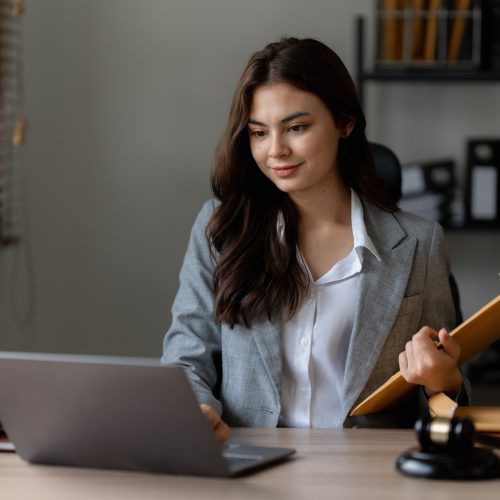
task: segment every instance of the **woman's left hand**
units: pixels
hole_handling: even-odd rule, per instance
[[[458,368],[458,361],[461,349],[458,343],[442,328],[438,333],[430,327],[424,326],[419,330],[405,346],[405,350],[399,354],[399,363],[401,372],[406,381],[424,386],[427,395],[431,396],[438,392],[459,393],[462,383],[462,376]],[[435,341],[437,337],[443,348],[437,348]]]
[[[208,404],[201,403],[199,406],[202,412],[207,419],[212,429],[214,436],[218,442],[222,444],[229,438],[230,434],[230,429],[213,407]]]

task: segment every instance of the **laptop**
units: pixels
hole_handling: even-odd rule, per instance
[[[0,421],[20,457],[30,463],[147,471],[156,473],[189,474],[223,477],[238,476],[284,460],[296,451],[292,449],[253,446],[232,442],[223,446],[217,443],[208,422],[200,410],[182,367],[161,364],[154,359],[73,355],[0,352]]]

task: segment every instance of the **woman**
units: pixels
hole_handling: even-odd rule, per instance
[[[195,222],[180,276],[180,287],[173,306],[173,322],[165,337],[163,362],[183,365],[202,408],[221,442],[228,436],[228,426],[309,426],[318,427],[410,425],[416,419],[418,402],[438,390],[458,394],[463,382],[457,364],[460,348],[445,330],[454,326],[455,313],[448,281],[449,269],[442,228],[437,224],[400,211],[385,195],[376,176],[365,133],[365,121],[352,80],[342,62],[332,50],[314,39],[285,38],[252,55],[236,89],[226,129],[217,150],[211,180],[216,199],[206,203]],[[400,368],[407,381],[423,386],[423,390],[402,408],[386,414],[349,417],[350,410]],[[435,349],[436,336],[443,343],[443,350]]]

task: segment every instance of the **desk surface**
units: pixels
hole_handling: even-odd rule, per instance
[[[232,436],[239,441],[263,445],[294,447],[298,451],[293,459],[249,476],[236,479],[218,479],[64,467],[28,465],[13,453],[0,453],[0,499],[45,500],[132,499],[147,500],[151,499],[176,500],[201,498],[205,500],[222,498],[247,499],[341,499],[432,499],[475,500],[496,498],[500,489],[500,480],[461,482],[416,479],[403,476],[395,470],[394,464],[399,453],[416,444],[413,431],[353,429],[338,430],[306,429],[235,429]]]

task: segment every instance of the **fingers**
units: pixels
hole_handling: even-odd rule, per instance
[[[220,417],[218,415],[215,411],[211,406],[207,404],[202,403],[199,405],[202,412],[205,416],[213,428],[215,424],[216,419]]]
[[[423,327],[417,334],[413,335],[412,339],[407,342],[405,346],[405,350],[399,355],[399,363],[402,374],[407,381],[418,384],[421,383],[421,375],[428,370],[427,365],[433,361],[433,356],[436,349],[434,342],[432,340],[436,335],[435,331],[427,327]]]
[[[405,351],[404,351],[399,354],[398,358],[400,370],[404,376],[408,369],[408,361],[407,356]]]
[[[199,405],[202,412],[207,419],[211,427],[213,432],[216,439],[219,443],[224,443],[229,437],[230,433],[230,429],[215,410],[209,405],[203,403]]]
[[[460,345],[450,336],[446,329],[442,328],[438,333],[439,339],[443,347],[445,352],[453,359],[457,361],[459,360],[461,349]]]
[[[215,437],[218,442],[222,444],[223,443],[229,438],[230,434],[230,429],[226,423],[221,419],[220,418],[216,426],[213,430]]]
[[[424,386],[428,394],[435,392],[446,391],[456,392],[460,390],[462,377],[458,368],[458,362],[460,351],[460,346],[443,328],[438,332],[428,327],[423,327],[406,343],[404,351],[400,354],[398,359],[401,372],[406,381]],[[441,343],[442,349],[436,349],[436,340]]]
[[[423,327],[406,343],[404,352],[400,353],[399,362],[401,371],[404,378],[409,382],[424,385],[432,374],[440,365],[442,361],[440,357],[444,354],[439,352],[433,339],[437,338],[437,333],[432,329],[428,327]]]
[[[413,347],[413,351],[416,356],[420,358],[427,357],[431,359],[436,359],[440,354],[436,348],[436,339],[439,337],[436,331],[429,327],[425,326],[418,331],[412,338],[411,343]]]

